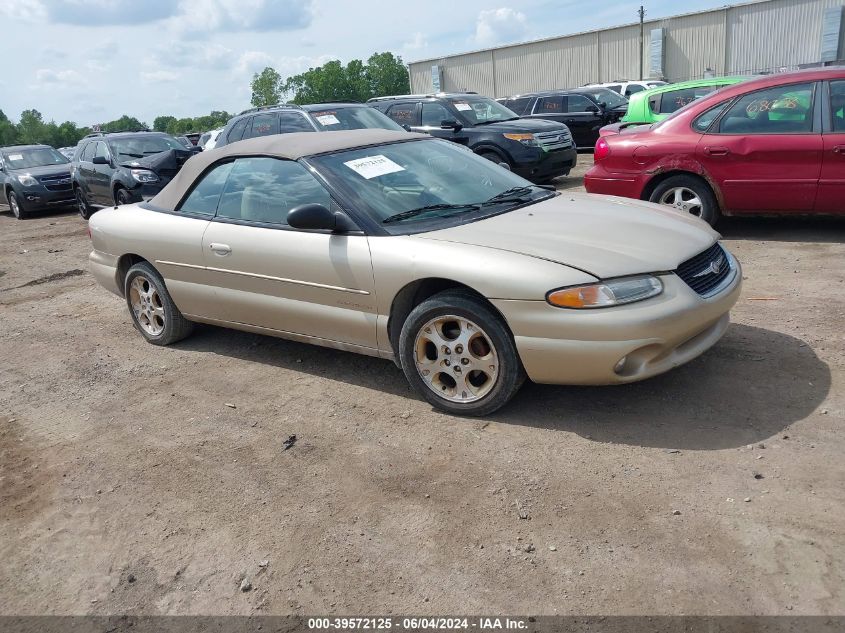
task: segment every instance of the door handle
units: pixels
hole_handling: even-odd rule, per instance
[[[231,253],[231,249],[228,245],[219,243],[210,243],[210,249],[217,255],[221,256],[225,256]]]
[[[832,148],[834,153],[845,155],[845,145],[837,145]]]
[[[730,150],[726,147],[704,147],[704,153],[711,156],[724,156],[729,154]]]

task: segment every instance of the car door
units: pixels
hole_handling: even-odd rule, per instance
[[[219,319],[284,332],[376,349],[376,306],[372,265],[367,237],[362,233],[335,234],[325,231],[295,230],[286,223],[288,211],[303,204],[318,203],[330,207],[334,204],[329,193],[302,163],[266,157],[244,157],[236,160],[227,180],[215,217],[203,236],[204,261],[216,289]]]
[[[529,118],[535,118],[555,121],[564,124],[567,117],[567,96],[561,95],[552,95],[548,96],[538,97]]]
[[[78,151],[79,157],[76,167],[76,181],[89,204],[93,204],[94,202],[91,186],[94,172],[94,166],[92,161],[97,144],[97,141],[90,141]]]
[[[566,114],[562,122],[568,126],[578,147],[594,147],[599,135],[599,130],[604,122],[598,106],[585,96],[578,94],[569,94],[566,99],[565,108]]]
[[[815,206],[816,212],[840,214],[845,213],[845,80],[834,80],[825,85],[825,108],[823,108],[823,154],[821,172]]]
[[[103,141],[98,141],[95,147],[94,158],[107,161],[101,164],[91,163],[92,170],[89,180],[89,186],[92,203],[101,206],[109,206],[114,204],[114,200],[111,189],[111,177],[114,170],[114,165],[112,157],[107,144]]]
[[[0,153],[0,203],[4,204],[8,204],[6,192],[6,184],[9,178],[4,160],[2,153]]]
[[[818,104],[815,96],[817,85],[813,83],[783,85],[747,93],[731,104],[711,129],[700,138],[696,150],[696,157],[721,191],[724,210],[735,212],[807,212],[813,209],[821,170],[822,140],[815,109]]]

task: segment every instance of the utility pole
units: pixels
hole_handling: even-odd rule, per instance
[[[644,79],[643,58],[644,54],[644,19],[645,11],[642,5],[639,8],[638,12],[640,23],[639,48],[639,75],[638,79]]]

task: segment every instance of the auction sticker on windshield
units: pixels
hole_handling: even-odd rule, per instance
[[[453,104],[456,106],[454,107],[460,111],[467,111],[472,110],[472,106],[469,104],[465,102],[457,102]]]
[[[370,179],[387,174],[402,171],[404,171],[404,168],[383,155],[376,155],[348,161],[343,164],[348,167],[366,179]]]
[[[334,114],[325,114],[323,115],[316,116],[316,119],[323,125],[337,125],[341,123]]]
[[[23,159],[23,158],[22,154],[12,154],[8,155],[8,160],[13,161],[19,161]]]

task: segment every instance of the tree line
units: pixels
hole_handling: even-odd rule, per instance
[[[356,59],[344,65],[338,60],[329,61],[323,65],[284,79],[273,67],[267,67],[260,73],[255,74],[251,83],[252,92],[251,103],[257,107],[276,104],[286,100],[298,104],[344,101],[364,102],[373,97],[395,94],[407,94],[410,90],[408,71],[401,58],[389,52],[373,54],[365,63]]]
[[[391,94],[407,94],[410,90],[408,72],[400,57],[387,52],[374,54],[365,62],[355,59],[344,65],[337,59],[285,79],[273,67],[267,67],[260,73],[255,73],[251,82],[252,93],[251,102],[253,106],[272,105],[286,100],[298,104],[343,101],[366,102],[369,98]],[[0,146],[18,144],[46,144],[55,147],[75,146],[84,136],[93,132],[91,127],[78,125],[70,120],[59,124],[54,121],[45,122],[41,113],[34,108],[22,112],[18,123],[14,123],[0,109]],[[178,136],[191,132],[203,132],[224,126],[233,115],[227,112],[214,110],[209,115],[181,118],[165,114],[154,119],[152,129]],[[147,124],[132,116],[124,115],[119,118],[99,125],[100,132],[110,132],[149,129]]]

